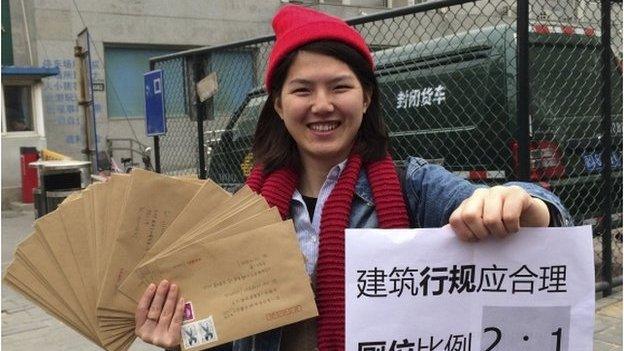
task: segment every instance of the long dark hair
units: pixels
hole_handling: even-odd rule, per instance
[[[300,165],[299,155],[296,143],[287,130],[282,120],[274,109],[274,99],[280,95],[283,86],[289,69],[299,51],[304,51],[333,57],[347,64],[354,73],[365,91],[371,93],[371,99],[370,104],[363,116],[362,123],[355,138],[354,151],[360,154],[364,162],[371,162],[384,158],[387,152],[388,136],[386,127],[380,112],[378,83],[374,74],[365,58],[349,46],[340,42],[327,40],[312,42],[297,49],[288,54],[275,70],[272,81],[272,88],[260,114],[253,141],[252,152],[256,164],[262,164],[265,173],[284,167],[299,169]]]

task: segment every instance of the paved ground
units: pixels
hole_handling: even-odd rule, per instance
[[[72,330],[46,314],[13,290],[2,285],[2,349],[7,350],[18,350],[29,351],[48,350],[52,351],[59,350],[99,350],[94,345]],[[607,298],[598,298],[596,305],[596,318],[594,342],[594,351],[609,351],[622,350],[622,291],[621,287],[614,290],[614,294]],[[2,211],[2,270],[3,276],[7,265],[11,262],[15,245],[30,233],[34,217],[32,212],[22,212]],[[139,340],[134,343],[130,350],[135,351],[162,350],[143,343]]]
[[[622,335],[623,328],[622,319],[623,315],[622,296],[622,286],[614,290],[614,294],[606,298],[598,299],[596,303],[596,309],[594,339],[594,351],[611,351],[622,350],[623,333]]]

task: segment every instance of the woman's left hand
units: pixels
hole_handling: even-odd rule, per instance
[[[483,239],[491,235],[498,237],[502,237],[518,231],[520,227],[545,227],[549,226],[550,216],[548,208],[544,201],[530,196],[523,188],[516,186],[495,186],[490,188],[479,188],[468,198],[461,203],[450,216],[449,222],[453,230],[462,240],[473,241]]]

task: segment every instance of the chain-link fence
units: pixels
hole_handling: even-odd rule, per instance
[[[547,16],[546,2],[541,6],[532,6],[530,17],[535,18],[533,39],[529,47],[529,75],[530,87],[529,112],[532,119],[532,132],[530,136],[531,164],[535,152],[541,148],[541,160],[544,171],[533,175],[532,179],[548,182],[551,190],[561,197],[575,219],[576,224],[593,224],[594,242],[596,253],[596,276],[599,280],[606,279],[605,275],[619,275],[622,269],[622,51],[622,4],[612,3],[610,15],[612,21],[607,29],[612,33],[607,49],[611,57],[608,63],[611,105],[609,114],[602,113],[605,92],[603,88],[604,80],[603,41],[605,28],[601,27],[601,2],[579,2],[577,8],[565,8],[566,0],[548,1],[548,7],[554,7],[560,16],[553,18]],[[551,161],[554,167],[543,164]],[[553,156],[544,156],[545,151]],[[602,245],[612,245],[610,249]]]
[[[609,59],[603,53],[600,2],[585,0],[531,0],[524,11],[514,0],[429,1],[349,21],[366,39],[374,53],[381,94],[381,106],[391,137],[391,153],[398,163],[412,155],[423,157],[473,181],[494,184],[517,179],[538,182],[560,196],[578,224],[592,224],[595,236],[597,288],[608,290],[614,277],[622,270],[622,3],[611,3]],[[191,51],[152,60],[153,66],[164,70],[168,132],[160,141],[160,170],[170,174],[190,173],[207,176],[226,187],[242,184],[254,161],[250,150],[256,122],[266,98],[262,83],[273,36],[228,45]],[[203,103],[196,98],[195,83],[210,73],[216,73],[220,85],[217,94]],[[611,114],[603,113],[603,67],[610,76]]]

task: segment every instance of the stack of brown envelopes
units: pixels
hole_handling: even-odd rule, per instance
[[[7,270],[4,280],[42,308],[98,345],[108,350],[126,350],[135,339],[134,315],[138,300],[150,283],[166,279],[179,285],[185,304],[181,346],[183,350],[202,350],[250,335],[316,316],[317,312],[309,280],[291,221],[282,221],[276,208],[270,208],[263,198],[246,187],[231,195],[209,180],[170,177],[137,169],[130,175],[113,175],[109,181],[92,185],[80,193],[69,197],[54,211],[36,221],[34,232],[18,245],[13,261]]]

